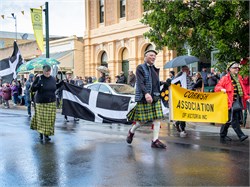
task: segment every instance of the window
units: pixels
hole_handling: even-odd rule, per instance
[[[86,87],[89,89],[96,91],[98,91],[100,86],[99,84],[93,84],[93,85]]]
[[[103,23],[104,21],[104,0],[99,0],[100,8],[100,23]]]
[[[107,53],[105,52],[103,52],[101,58],[101,66],[109,67],[108,66],[107,62],[108,60]]]
[[[120,18],[121,18],[125,17],[126,9],[126,0],[120,0]]]
[[[107,86],[103,85],[100,85],[99,92],[101,92],[111,94],[111,93]]]

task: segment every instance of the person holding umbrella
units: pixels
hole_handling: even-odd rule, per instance
[[[151,144],[151,148],[156,148],[165,149],[166,145],[161,142],[158,138],[159,138],[160,125],[160,121],[163,117],[163,115],[160,98],[160,86],[159,73],[159,69],[154,66],[155,61],[157,53],[155,50],[147,50],[145,53],[144,63],[137,66],[136,73],[136,89],[135,100],[138,104],[127,114],[128,120],[136,122],[129,131],[126,140],[128,144],[132,143],[135,132],[138,128],[147,123],[153,123],[154,126],[153,131],[153,138]]]
[[[43,73],[41,76],[37,76],[31,87],[31,92],[36,92],[35,99],[36,106],[35,109],[35,113],[31,121],[31,125],[30,128],[39,132],[40,134],[40,139],[43,140],[43,136],[44,136],[46,141],[50,141],[52,139],[48,136],[50,136],[54,135],[54,126],[56,115],[56,97],[55,92],[58,87],[62,86],[63,82],[62,81],[58,84],[56,84],[56,82],[55,78],[51,76],[51,67],[48,65],[44,65],[43,68]]]
[[[181,70],[176,76],[175,78],[177,78],[183,75],[183,73],[185,73],[187,85],[186,86],[187,89],[192,90],[192,87],[193,83],[191,77],[189,76],[190,72],[189,67],[187,65],[183,65]],[[180,136],[182,137],[186,137],[187,134],[185,129],[186,127],[186,122],[184,121],[176,121],[175,126],[178,132],[180,132]]]

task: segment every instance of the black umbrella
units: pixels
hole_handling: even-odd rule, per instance
[[[188,65],[193,63],[201,61],[196,57],[194,56],[185,55],[183,56],[179,56],[175,58],[168,62],[164,65],[164,69],[172,68],[182,66]]]

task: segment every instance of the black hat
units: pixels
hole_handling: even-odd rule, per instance
[[[157,56],[158,52],[152,49],[148,49],[150,50],[145,51],[144,55],[145,55],[149,52],[152,52],[156,54]]]
[[[46,72],[51,70],[51,66],[47,64],[46,63],[43,67],[43,70],[46,71]]]

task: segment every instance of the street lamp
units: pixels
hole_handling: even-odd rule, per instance
[[[16,38],[16,42],[17,40],[17,18],[15,14],[13,13],[11,13],[12,17],[7,17],[9,18],[13,18],[15,21],[15,28]]]

